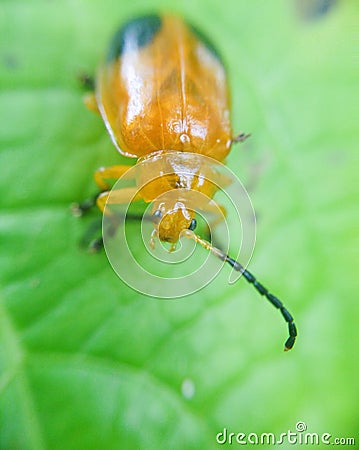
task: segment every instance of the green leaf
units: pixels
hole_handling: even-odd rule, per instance
[[[216,435],[225,428],[236,433],[295,431],[295,422],[304,421],[310,432],[331,433],[333,437],[355,437],[358,387],[356,372],[358,335],[353,243],[355,213],[353,160],[356,131],[354,108],[357,79],[354,63],[355,1],[338,1],[324,14],[303,13],[298,2],[280,0],[264,2],[242,0],[177,2],[173,10],[191,21],[215,42],[227,65],[233,100],[233,129],[253,133],[249,142],[232,150],[227,164],[246,184],[258,216],[256,248],[249,269],[279,296],[294,314],[299,332],[298,342],[290,354],[281,352],[287,331],[280,314],[242,280],[229,287],[225,268],[211,285],[186,298],[168,301],[144,297],[124,285],[112,270],[104,254],[90,255],[78,245],[92,219],[80,220],[70,215],[69,205],[96,192],[91,173],[100,165],[128,163],[115,152],[101,120],[83,107],[77,76],[87,71],[93,74],[117,25],[150,9],[144,0],[133,2],[8,0],[1,3],[0,80],[1,203],[0,218],[0,448],[5,450],[156,449],[217,449]],[[150,10],[169,10],[168,1],[154,0]]]

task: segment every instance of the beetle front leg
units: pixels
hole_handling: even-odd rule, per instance
[[[117,189],[115,190],[102,192],[97,198],[96,202],[99,209],[106,214],[111,215],[112,213],[111,208],[105,209],[106,204],[109,205],[113,205],[126,204],[135,201],[140,200],[142,197],[140,193],[136,187],[130,188]]]
[[[121,165],[112,165],[114,166],[101,167],[96,170],[94,174],[94,179],[97,185],[101,191],[106,191],[112,186],[106,180],[112,179],[113,180],[117,180],[122,177],[126,178],[125,173],[133,166]],[[127,177],[127,179],[131,179],[133,177]]]
[[[92,197],[85,200],[83,202],[71,204],[71,210],[73,215],[78,217],[82,216],[92,208],[96,204],[98,199],[102,192],[107,192],[111,188],[111,184],[106,180],[112,179],[117,180],[123,176],[124,176],[131,166],[123,165],[116,165],[112,166],[106,167],[101,167],[95,171],[94,176],[95,181],[100,190],[101,191]],[[133,177],[129,177],[130,180]],[[103,204],[100,202],[101,206]]]
[[[125,188],[116,190],[102,192],[97,196],[96,203],[101,212],[103,212],[108,217],[106,229],[107,235],[113,236],[115,233],[121,221],[118,215],[108,207],[106,209],[106,205],[114,205],[127,204],[133,201],[139,200],[142,198],[137,188]],[[102,236],[90,242],[89,247],[90,252],[98,252],[103,246],[103,236]],[[130,218],[140,219],[140,215],[135,217],[131,216]]]

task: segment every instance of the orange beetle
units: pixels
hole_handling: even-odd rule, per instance
[[[142,169],[137,176],[152,179],[144,188],[129,187],[110,191],[111,186],[107,180],[125,176],[130,166],[120,165],[97,169],[94,176],[101,193],[97,197],[97,204],[102,212],[107,203],[118,204],[140,199],[153,203],[152,218],[154,229],[151,240],[152,246],[156,237],[174,245],[181,235],[193,239],[218,257],[227,262],[275,306],[279,309],[288,325],[289,336],[285,344],[285,351],[293,347],[297,334],[293,318],[278,298],[273,295],[248,271],[240,264],[193,232],[196,227],[195,208],[190,196],[191,191],[199,192],[211,199],[217,190],[213,183],[206,181],[212,165],[203,162],[197,155],[207,156],[221,162],[226,158],[233,143],[245,140],[249,136],[243,133],[233,138],[230,121],[229,96],[224,66],[213,45],[195,28],[184,23],[180,18],[169,15],[147,15],[130,21],[115,34],[110,45],[105,63],[101,66],[95,85],[95,92],[86,96],[86,104],[91,109],[99,111],[116,148],[124,156],[138,159]],[[191,175],[186,177],[176,167],[189,166]],[[173,169],[170,175],[161,176],[163,166],[169,166]],[[213,206],[210,201],[200,206],[209,211]],[[83,212],[90,204],[77,205],[78,211]],[[155,201],[161,195],[161,201]]]

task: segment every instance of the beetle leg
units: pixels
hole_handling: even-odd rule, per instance
[[[204,233],[205,237],[213,243],[213,239],[215,238],[213,231],[214,228],[223,221],[227,214],[225,207],[223,205],[217,204],[212,200],[205,206],[204,211],[208,212],[213,214],[213,218],[207,225],[206,223],[206,228]]]
[[[115,204],[130,203],[128,202],[139,200],[141,197],[136,188],[124,188],[116,190],[103,192],[95,196],[94,198],[80,204],[76,204],[72,205],[73,211],[77,216],[84,214],[92,205],[97,204],[100,210],[104,211],[106,203]],[[108,207],[105,211],[105,213],[108,218],[106,225],[106,232],[107,236],[113,236],[121,222],[121,215],[114,214]],[[82,245],[86,245],[91,253],[95,253],[100,251],[104,245],[102,236],[91,240],[90,241],[86,235],[82,240]],[[143,214],[130,213],[125,215],[126,219],[133,220],[139,220],[143,219]],[[96,229],[101,230],[102,221],[98,224],[96,221]],[[94,234],[94,227],[92,226],[87,235]],[[146,216],[144,220],[151,220],[152,216]]]
[[[101,236],[91,241],[88,247],[88,251],[91,253],[96,253],[100,252],[103,248],[104,246],[103,237]]]
[[[210,213],[214,215],[214,219],[209,223],[210,228],[212,228],[221,223],[226,216],[226,210],[224,206],[219,204],[218,204],[212,200],[203,208],[203,211]]]
[[[212,242],[213,234],[212,230],[216,226],[223,221],[227,214],[226,210],[224,206],[216,203],[214,200],[210,200],[205,206],[201,207],[198,211],[205,212],[210,214],[213,216],[205,224],[203,232],[202,232],[206,239],[207,240]]]
[[[241,132],[236,136],[232,137],[231,142],[233,143],[244,142],[247,138],[251,136],[251,133],[245,134],[247,133]]]
[[[80,73],[77,78],[81,84],[81,87],[85,90],[90,91],[94,91],[95,89],[95,81],[94,77],[87,73]]]
[[[96,183],[100,189],[100,193],[97,194],[91,198],[87,199],[80,203],[73,203],[71,206],[71,210],[74,216],[81,216],[87,212],[93,206],[97,203],[97,200],[101,192],[108,191],[112,186],[104,180],[109,179],[118,179],[122,177],[127,171],[131,166],[123,165],[115,165],[113,166],[105,167],[101,167],[94,172],[94,178]]]
[[[90,210],[96,203],[97,198],[99,194],[97,194],[92,197],[85,200],[80,203],[75,202],[70,205],[70,209],[72,213],[75,217],[80,217],[82,216]]]
[[[71,208],[72,214],[75,216],[81,216],[84,214],[96,204],[98,198],[101,194],[101,192],[106,192],[111,188],[111,184],[107,183],[105,180],[109,179],[113,179],[117,180],[123,176],[131,166],[111,166],[107,167],[101,167],[95,171],[94,176],[95,181],[97,185],[100,189],[100,193],[97,194],[92,197],[87,199],[80,203],[72,203]]]
[[[116,180],[122,177],[132,166],[122,165],[115,165],[113,166],[105,167],[101,167],[96,170],[94,174],[94,179],[97,185],[102,191],[106,191],[112,186],[105,181],[107,179],[114,179]]]
[[[106,204],[109,205],[124,204],[129,203],[132,201],[136,201],[141,199],[142,197],[137,187],[131,187],[129,188],[117,189],[115,190],[102,192],[97,198],[96,202],[99,209],[104,212]],[[105,211],[105,214],[111,215],[111,211],[110,208]]]
[[[85,104],[86,108],[93,112],[94,112],[99,115],[100,115],[100,111],[99,111],[96,98],[94,92],[89,92],[83,95],[83,103]]]
[[[83,97],[83,102],[87,108],[88,109],[93,112],[100,114],[97,103],[94,91],[95,91],[95,82],[93,77],[85,73],[83,73],[78,75],[78,79],[81,84],[82,88],[87,92]]]

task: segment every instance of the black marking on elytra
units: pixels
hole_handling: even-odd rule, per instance
[[[207,35],[205,34],[195,26],[191,24],[188,24],[189,27],[191,31],[201,42],[210,52],[213,56],[215,56],[223,65],[223,61],[222,58],[217,49]]]
[[[127,49],[133,49],[142,47],[150,43],[155,35],[161,27],[161,19],[159,15],[152,14],[138,17],[129,21],[115,33],[110,44],[107,56],[107,62],[111,62],[122,54]]]

